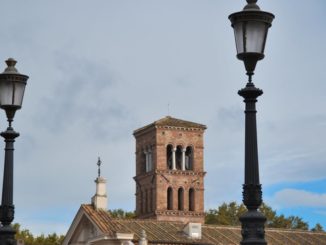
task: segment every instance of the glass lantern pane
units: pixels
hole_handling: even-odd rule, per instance
[[[12,105],[13,99],[13,95],[14,87],[12,82],[2,80],[1,82],[0,80],[0,106],[7,105]]]
[[[1,80],[0,83],[0,106],[13,105],[21,107],[24,94],[25,86],[26,84],[19,82]]]
[[[238,55],[239,53],[244,53],[244,48],[243,39],[244,41],[243,34],[243,23],[241,22],[234,24],[234,31],[236,46]]]
[[[267,29],[267,27],[265,23],[253,21],[248,21],[246,25],[246,34],[245,39],[246,37],[246,52],[250,52],[261,53],[263,54],[264,50],[264,46]]]
[[[15,89],[14,104],[21,107],[23,99],[25,87],[26,84],[22,83],[15,83]]]

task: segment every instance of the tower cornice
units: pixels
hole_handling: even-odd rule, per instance
[[[208,128],[207,127],[206,125],[193,122],[179,119],[168,116],[165,117],[154,122],[150,124],[140,128],[134,131],[133,134],[135,137],[148,132],[148,131],[159,128],[167,129],[172,130],[193,131],[204,131]]]

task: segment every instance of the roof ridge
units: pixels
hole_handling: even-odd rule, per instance
[[[190,121],[176,118],[170,116],[166,116],[151,123],[147,125],[137,129],[133,132],[134,135],[146,129],[159,126],[159,127],[163,127],[182,128],[186,128],[199,129],[203,130],[207,129],[207,126],[206,125]]]

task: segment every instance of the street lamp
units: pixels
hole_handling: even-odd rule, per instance
[[[5,143],[5,149],[4,170],[3,181],[2,200],[0,208],[0,220],[1,224],[0,229],[0,245],[16,245],[15,236],[16,231],[12,228],[11,224],[14,219],[13,189],[13,163],[14,153],[13,155],[15,138],[19,136],[19,133],[14,131],[12,127],[12,123],[16,110],[21,109],[24,92],[28,76],[19,73],[15,67],[16,61],[10,57],[6,62],[8,67],[0,75],[0,108],[5,110],[8,122],[8,126],[6,130],[0,134],[4,139]]]
[[[244,215],[239,218],[242,225],[242,239],[241,244],[267,244],[265,237],[264,225],[266,218],[258,209],[262,202],[262,191],[259,179],[259,171],[257,141],[256,116],[256,106],[257,98],[264,93],[252,83],[252,78],[257,62],[264,58],[264,51],[268,30],[274,18],[273,14],[267,12],[261,11],[257,4],[257,0],[247,0],[247,4],[242,11],[234,13],[229,16],[234,32],[237,51],[237,58],[243,61],[248,75],[248,82],[245,88],[239,90],[238,94],[243,97],[246,105],[245,114],[245,182],[243,186],[243,202],[248,210]]]

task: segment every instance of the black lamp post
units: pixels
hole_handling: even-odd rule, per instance
[[[22,104],[25,87],[28,76],[19,73],[15,67],[16,61],[10,57],[6,62],[7,67],[4,72],[0,74],[0,108],[5,110],[7,118],[9,124],[6,130],[0,134],[4,139],[5,143],[5,151],[4,170],[3,181],[2,200],[0,208],[0,220],[1,224],[0,229],[0,245],[16,245],[15,236],[16,231],[12,228],[11,224],[14,219],[13,189],[13,172],[14,144],[15,138],[19,136],[19,133],[14,131],[11,125],[16,111],[21,108]]]
[[[242,239],[241,244],[267,244],[265,237],[264,225],[266,218],[258,209],[262,202],[262,191],[259,179],[259,171],[257,141],[256,116],[256,107],[257,97],[263,94],[263,91],[255,87],[251,80],[258,60],[264,59],[264,51],[268,30],[274,18],[273,14],[262,11],[256,4],[257,0],[247,0],[247,4],[242,11],[234,13],[229,16],[234,31],[238,58],[243,61],[249,78],[245,88],[241,89],[238,94],[243,97],[246,105],[245,114],[245,182],[243,186],[243,202],[248,210],[240,219],[242,226]]]

